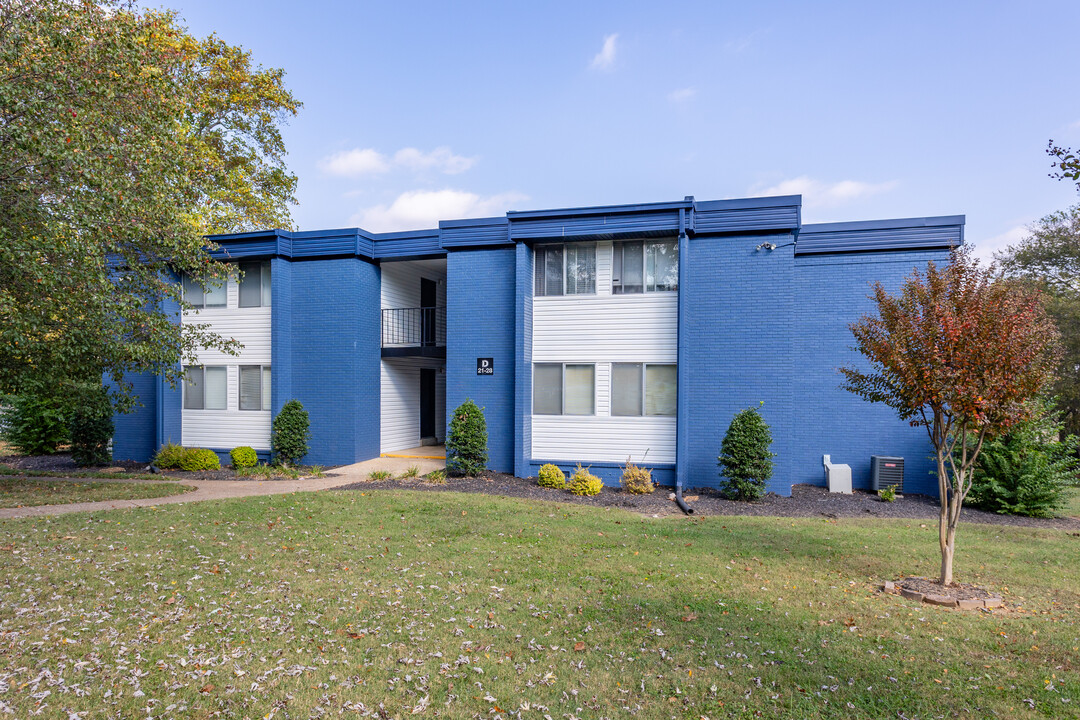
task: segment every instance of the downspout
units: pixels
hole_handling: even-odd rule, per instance
[[[684,302],[688,261],[688,241],[686,215],[686,209],[680,209],[679,214],[678,258],[679,262],[679,289],[677,305],[677,404],[676,483],[675,502],[686,515],[694,514],[693,508],[689,507],[683,497],[683,477],[685,473],[684,463],[688,461],[685,450],[687,442],[685,435],[688,429],[688,423],[684,409],[687,396],[687,390],[684,346],[688,339],[684,330],[687,308]],[[693,198],[687,198],[691,203]]]

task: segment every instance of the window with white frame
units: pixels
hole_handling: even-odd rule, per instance
[[[239,367],[239,410],[271,410],[271,366],[243,365]]]
[[[637,241],[617,242],[613,244],[612,287],[613,294],[631,294],[647,292],[678,291],[678,243],[674,240],[660,240],[658,241]]]
[[[556,245],[544,245],[535,247],[534,296],[555,296],[579,294],[596,294],[596,243],[569,243]]]
[[[183,407],[187,410],[225,410],[227,406],[227,368],[222,366],[200,366],[185,366],[184,370],[183,391]]]
[[[611,415],[616,416],[675,416],[677,408],[677,376],[676,365],[670,364],[636,363],[613,363],[611,375]]]
[[[254,307],[269,307],[271,303],[271,266],[269,261],[247,261],[238,263],[241,276],[239,283],[239,307],[243,308]]]
[[[539,415],[572,415],[587,416],[595,414],[595,366],[591,364],[545,363],[535,363],[533,381],[533,413]]]
[[[223,280],[219,286],[215,286],[208,283],[205,287],[185,273],[182,278],[183,296],[184,301],[196,308],[225,308],[227,301],[227,282]]]

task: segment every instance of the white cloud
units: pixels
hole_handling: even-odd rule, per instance
[[[687,87],[685,88],[677,89],[668,94],[668,100],[672,102],[678,103],[687,101],[693,98],[697,93],[697,89],[694,87]]]
[[[977,240],[967,239],[967,243],[974,245],[974,256],[988,261],[993,259],[994,253],[1003,250],[1008,246],[1016,244],[1031,233],[1026,226],[1016,226],[1000,234],[989,238]]]
[[[351,150],[340,152],[325,158],[319,162],[320,169],[329,174],[350,177],[368,174],[377,174],[389,170],[389,164],[385,156],[373,149],[367,148],[356,148]]]
[[[436,191],[420,190],[404,192],[388,205],[382,204],[362,209],[351,218],[361,228],[374,232],[388,232],[432,228],[437,227],[440,220],[486,217],[502,215],[513,205],[528,200],[527,196],[512,191],[484,197],[467,191],[445,189]]]
[[[605,36],[602,48],[593,58],[591,64],[591,68],[595,70],[610,70],[614,65],[617,49],[615,45],[619,34],[616,33]]]
[[[889,181],[881,183],[870,183],[853,180],[846,180],[830,183],[805,176],[785,180],[772,186],[763,188],[759,186],[749,191],[752,197],[802,194],[804,208],[826,208],[839,206],[856,200],[889,191],[898,185],[897,181]]]
[[[420,172],[432,170],[446,174],[459,174],[471,168],[477,159],[454,154],[449,147],[441,146],[427,153],[412,147],[400,149],[391,158],[372,148],[357,148],[337,153],[321,160],[319,164],[320,169],[327,174],[348,177],[381,174],[393,169],[404,169]]]

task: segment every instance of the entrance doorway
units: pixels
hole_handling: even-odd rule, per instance
[[[433,369],[421,368],[420,373],[420,436],[422,444],[436,444],[436,376],[437,370]]]

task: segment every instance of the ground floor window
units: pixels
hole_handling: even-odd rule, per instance
[[[613,363],[611,375],[611,415],[616,416],[675,416],[677,408],[677,378],[676,365],[670,364],[636,363]]]
[[[185,366],[184,371],[183,394],[183,408],[191,410],[225,410],[227,405],[227,368],[222,366],[203,366]]]
[[[239,410],[270,410],[271,395],[270,366],[246,365],[239,367],[240,390],[239,395]]]
[[[595,415],[595,364],[537,363],[534,366],[533,391],[533,413],[545,415]]]

